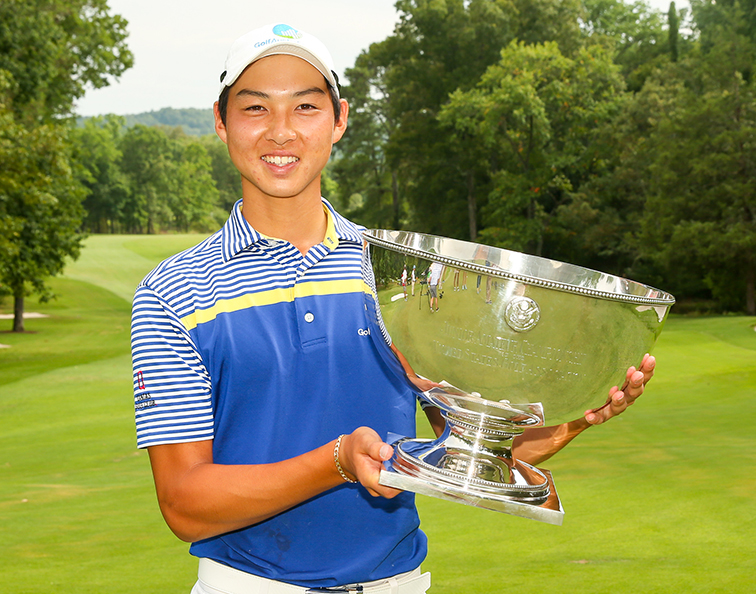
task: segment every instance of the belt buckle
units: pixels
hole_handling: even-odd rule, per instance
[[[363,586],[358,584],[353,585],[336,587],[330,588],[325,587],[323,588],[313,588],[306,590],[305,594],[327,594],[348,593],[352,592],[359,593],[363,592]]]

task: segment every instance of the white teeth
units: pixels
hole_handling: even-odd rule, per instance
[[[292,156],[269,156],[267,155],[262,157],[262,160],[267,163],[276,165],[281,166],[296,162],[299,158]]]

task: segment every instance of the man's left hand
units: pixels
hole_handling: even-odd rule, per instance
[[[615,385],[609,392],[609,397],[606,404],[598,409],[586,411],[585,416],[586,421],[593,425],[598,425],[620,414],[644,393],[645,385],[653,378],[656,361],[654,357],[646,354],[639,368],[631,367],[627,370],[625,386],[621,389]]]

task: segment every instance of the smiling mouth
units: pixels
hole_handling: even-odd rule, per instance
[[[282,166],[290,164],[299,161],[299,158],[294,156],[272,156],[266,155],[261,157],[264,162],[278,166]]]

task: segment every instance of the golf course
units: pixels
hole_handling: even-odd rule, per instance
[[[753,593],[756,585],[756,318],[743,316],[677,317],[673,311],[655,348],[657,374],[642,397],[626,414],[585,432],[563,452],[543,465],[552,471],[566,515],[560,527],[418,495],[422,527],[429,537],[429,555],[423,567],[433,574],[432,594],[567,593]],[[0,320],[0,566],[1,590],[18,594],[68,593],[85,594],[188,594],[196,578],[196,561],[165,525],[157,505],[147,452],[136,450],[129,339],[131,297],[139,280],[162,259],[203,239],[198,235],[90,235],[78,260],[50,283],[58,298],[43,304],[29,297],[25,310],[42,315],[26,319],[26,333],[11,333],[12,319]],[[8,297],[0,305],[0,314],[12,314],[13,303]],[[431,433],[419,418],[420,435]]]

